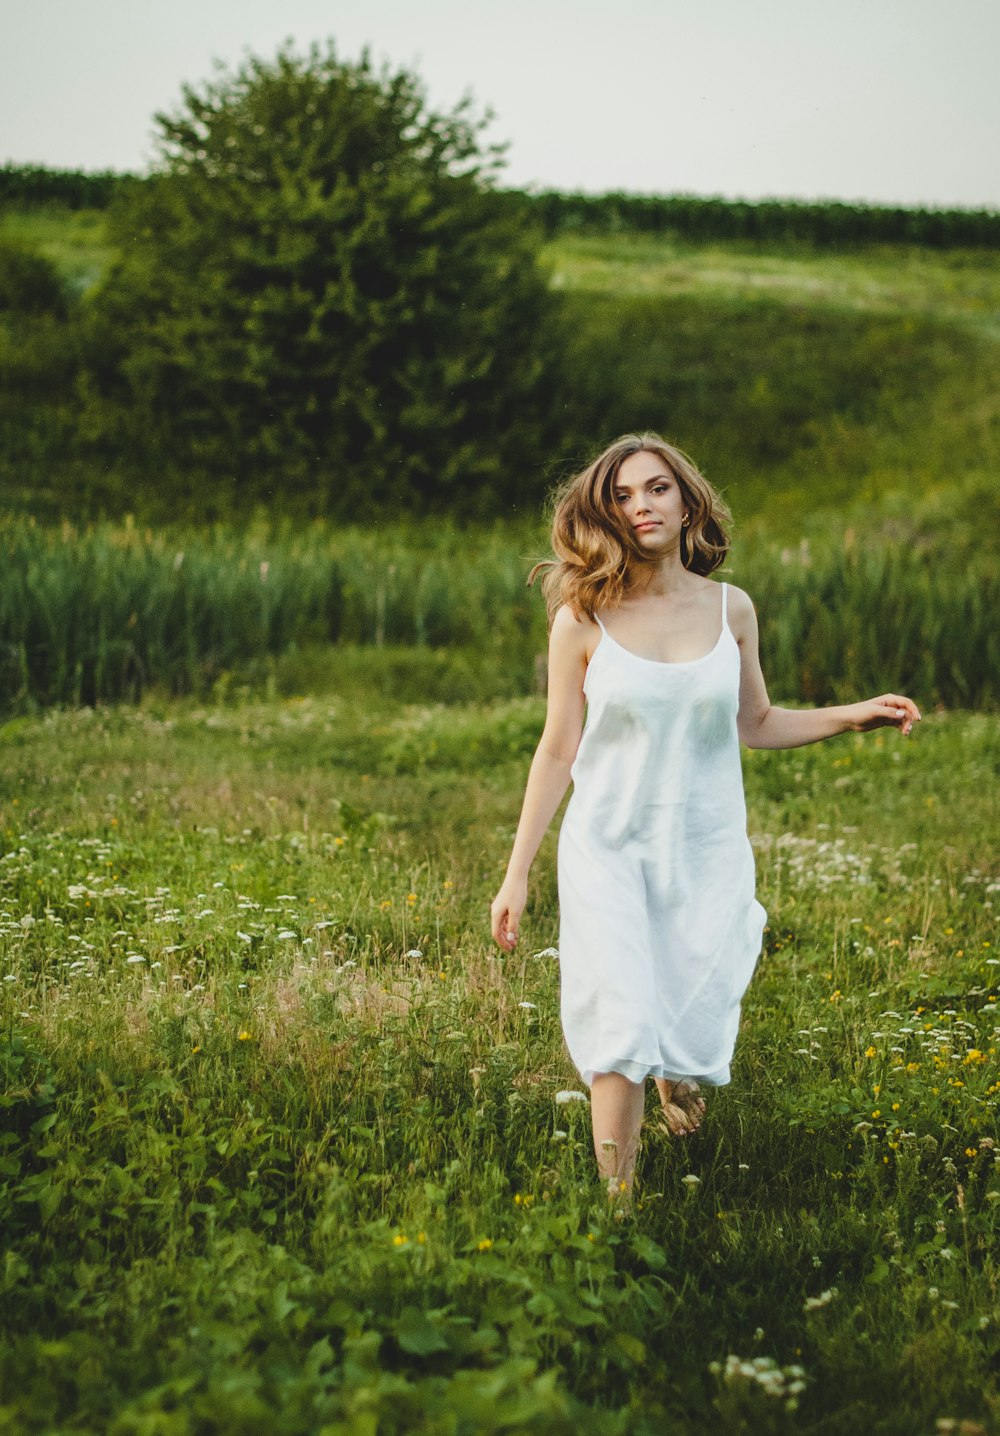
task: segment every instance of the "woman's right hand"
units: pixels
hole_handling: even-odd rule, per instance
[[[527,892],[527,879],[513,879],[508,876],[505,880],[491,906],[491,916],[492,936],[503,951],[512,952],[518,939],[520,918],[526,904]]]

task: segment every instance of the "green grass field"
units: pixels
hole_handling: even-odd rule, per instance
[[[640,1156],[635,1217],[614,1221],[597,1182],[586,1101],[555,1098],[580,1087],[559,1032],[553,828],[538,858],[519,954],[505,959],[488,942],[487,909],[505,862],[543,706],[538,698],[457,707],[309,696],[218,707],[155,699],[138,708],[55,711],[0,728],[0,878],[3,1288],[0,1423],[9,1432],[240,1433],[720,1432],[899,1433],[995,1430],[1000,1320],[996,1250],[1000,1188],[995,833],[999,731],[987,716],[928,713],[912,740],[884,733],[744,757],[750,828],[769,924],[761,963],[748,995],[732,1085],[712,1095],[703,1132],[685,1144],[648,1136]]]

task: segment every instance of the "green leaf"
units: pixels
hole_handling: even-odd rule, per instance
[[[395,1334],[400,1347],[405,1351],[413,1355],[426,1356],[438,1351],[449,1350],[449,1344],[442,1332],[439,1323],[432,1320],[430,1314],[409,1306],[402,1313],[395,1323]]]

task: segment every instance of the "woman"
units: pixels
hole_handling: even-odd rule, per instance
[[[559,836],[561,1018],[568,1051],[590,1093],[595,1154],[610,1194],[631,1195],[648,1076],[656,1080],[666,1129],[679,1136],[697,1129],[705,1106],[698,1086],[728,1083],[742,997],[759,955],[766,914],[754,895],[754,858],[748,841],[739,747],[790,748],[845,733],[895,726],[906,736],[921,716],[911,699],[894,694],[832,708],[793,710],[771,707],[760,667],[755,608],[743,590],[707,577],[726,559],[728,508],[688,458],[657,435],[650,433],[621,437],[561,489],[553,516],[555,560],[542,565],[551,623],[546,724],[533,760],[507,874],[491,908],[493,937],[507,953],[515,948],[531,862],[572,778],[575,787]]]

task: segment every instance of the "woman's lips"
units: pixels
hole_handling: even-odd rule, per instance
[[[660,526],[657,520],[635,525],[636,531],[641,531]]]

